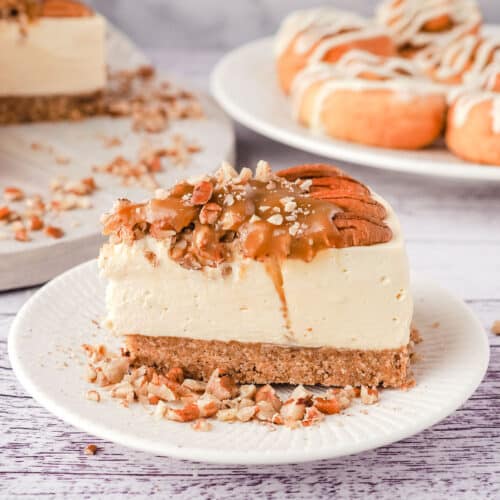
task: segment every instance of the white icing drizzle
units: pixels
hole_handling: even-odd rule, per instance
[[[497,87],[497,81],[500,75],[500,61],[498,62],[495,61],[487,66],[482,72],[477,75],[471,75],[467,74],[465,80],[464,79],[465,84],[487,90],[498,91]]]
[[[413,62],[407,59],[393,57],[383,58],[363,51],[353,50],[345,54],[338,62],[333,64],[323,62],[311,64],[299,73],[294,80],[292,87],[292,108],[295,119],[298,119],[305,92],[314,84],[320,83],[321,87],[315,95],[311,119],[310,128],[316,132],[322,132],[321,114],[326,100],[332,93],[341,90],[359,91],[372,90],[391,90],[399,99],[410,99],[416,95],[430,94],[445,95],[445,87],[430,81],[426,79]],[[367,79],[365,75],[375,75],[380,79]]]
[[[452,41],[470,32],[481,22],[481,15],[475,0],[385,0],[377,10],[376,18],[379,23],[388,27],[392,32],[399,47],[407,45],[419,48],[426,47],[430,45],[436,47],[448,45]],[[422,29],[426,23],[441,16],[449,16],[453,22],[453,28],[438,32],[427,32]]]
[[[285,18],[276,36],[275,43],[275,53],[277,57],[285,52],[295,38],[294,50],[301,55],[307,52],[313,47],[317,46],[310,57],[310,61],[316,62],[321,60],[328,51],[335,47],[357,40],[374,38],[383,35],[389,36],[387,29],[381,27],[358,15],[328,7],[295,11]]]
[[[453,97],[454,101],[453,121],[453,125],[458,128],[463,127],[467,120],[472,109],[484,102],[491,102],[491,112],[490,110],[492,132],[495,134],[500,134],[500,94],[498,93],[487,91],[483,91],[467,92],[461,89],[462,94],[460,94],[458,90]]]
[[[463,83],[472,85],[476,84],[483,88],[491,88],[495,80],[492,67],[500,62],[500,36],[483,38],[477,35],[470,34],[456,40],[444,49],[428,54],[424,51],[416,56],[416,60],[426,70],[435,70],[434,79],[443,80],[458,77],[462,78]]]

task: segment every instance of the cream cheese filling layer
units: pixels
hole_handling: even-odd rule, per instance
[[[108,325],[119,335],[138,334],[153,336],[170,336],[209,340],[271,343],[285,345],[373,350],[400,348],[408,343],[413,306],[409,288],[408,262],[403,241],[395,215],[391,212],[387,221],[395,234],[390,242],[366,247],[333,248],[319,252],[310,263],[291,258],[282,263],[283,284],[291,327],[287,330],[280,300],[273,283],[263,264],[252,259],[238,258],[231,264],[232,272],[228,274],[212,269],[202,271],[185,269],[168,257],[168,244],[148,237],[130,244],[106,244],[101,251],[99,262],[102,273],[108,280],[106,296]],[[146,256],[148,252],[154,252],[158,263],[155,267]]]
[[[76,18],[42,18],[28,25],[26,36],[21,34],[18,23],[0,19],[0,96],[17,97],[83,94],[90,93],[103,89],[106,83],[105,32],[105,19],[97,14],[92,16]]]

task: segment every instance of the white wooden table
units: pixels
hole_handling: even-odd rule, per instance
[[[15,379],[7,357],[7,336],[9,327],[17,311],[36,289],[0,293],[0,498],[33,497],[96,498],[106,496],[123,499],[129,496],[168,498],[333,498],[362,498],[368,496],[379,498],[500,498],[500,338],[489,334],[492,349],[490,369],[480,388],[464,406],[438,425],[402,442],[355,456],[301,465],[262,467],[231,467],[191,463],[135,452],[85,434],[63,423],[31,399]],[[480,318],[488,332],[493,321],[500,318],[500,185],[453,182],[347,166],[350,172],[386,197],[399,213],[407,241],[412,268],[419,272],[426,273],[461,296]],[[267,159],[276,168],[320,159],[272,142],[238,127],[238,164],[252,166],[260,159]],[[158,64],[170,72],[189,76],[204,87],[209,69],[221,54],[204,52],[156,51],[150,54]],[[100,451],[94,456],[84,455],[84,447],[90,443],[96,443]]]

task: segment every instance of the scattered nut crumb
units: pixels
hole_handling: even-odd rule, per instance
[[[23,242],[27,242],[31,240],[25,227],[18,229],[15,231],[14,238],[18,241]]]
[[[500,335],[500,320],[496,320],[493,324],[491,328],[492,333],[496,335]]]
[[[70,159],[69,157],[62,155],[57,155],[55,158],[56,163],[60,165],[65,165],[69,164],[71,160]]]
[[[88,455],[94,455],[97,453],[98,447],[94,444],[90,444],[88,445],[87,445],[84,451],[85,454]]]
[[[100,395],[98,391],[94,390],[88,390],[86,394],[86,399],[89,400],[97,402],[101,401],[100,400]]]
[[[7,219],[11,212],[10,208],[6,205],[2,205],[4,206],[0,206],[0,220],[2,220]]]
[[[155,190],[159,187],[158,182],[155,177],[155,173],[161,172],[163,168],[161,161],[163,157],[167,158],[175,165],[185,165],[189,162],[191,154],[201,151],[200,147],[194,144],[187,143],[181,134],[177,134],[172,137],[172,145],[165,147],[152,147],[149,142],[144,142],[139,152],[138,159],[134,161],[119,155],[112,159],[109,163],[102,165],[97,165],[92,168],[94,172],[109,174],[120,178],[123,185],[140,184],[144,189]]]
[[[354,398],[361,398],[362,404],[369,405],[379,402],[380,394],[376,388],[367,387],[355,388],[350,386],[328,389],[321,394],[316,395],[301,385],[296,386],[286,401],[282,401],[273,387],[268,385],[258,387],[252,384],[239,385],[221,369],[214,370],[207,383],[187,378],[180,367],[174,367],[167,372],[151,367],[144,366],[132,367],[127,351],[123,350],[118,354],[108,351],[104,345],[94,345],[85,344],[82,346],[87,356],[86,379],[108,391],[111,397],[120,401],[121,406],[127,407],[135,401],[154,408],[153,415],[158,419],[165,419],[176,422],[190,422],[193,429],[197,431],[210,431],[212,426],[207,419],[214,418],[223,422],[261,422],[274,426],[285,426],[291,429],[319,424],[328,415],[338,414],[349,408]],[[100,401],[100,393],[94,389],[86,392],[86,399]]]
[[[61,228],[54,226],[46,226],[44,230],[44,233],[48,236],[52,238],[57,239],[61,238],[64,236],[64,232]]]
[[[123,142],[119,137],[115,136],[104,136],[100,137],[102,138],[104,145],[106,148],[110,148],[120,146],[124,143]]]
[[[56,216],[62,212],[77,209],[87,209],[92,206],[89,197],[98,188],[92,176],[75,181],[68,180],[63,177],[58,177],[50,181],[49,187],[53,194],[51,199],[45,200],[39,195],[26,196],[19,188],[6,188],[4,192],[5,196],[9,201],[24,202],[25,208],[18,208],[14,210],[7,205],[0,205],[0,223],[9,227],[12,231],[12,236],[16,241],[27,242],[32,240],[30,231],[40,231],[45,227],[44,235],[54,238],[61,238],[65,234],[60,228],[46,224],[48,216]]]
[[[369,405],[373,404],[379,401],[379,391],[375,388],[369,388],[365,386],[361,386],[361,399],[364,404]]]
[[[206,432],[211,430],[212,428],[212,424],[205,419],[199,419],[197,420],[191,424],[191,427],[196,431]]]
[[[110,73],[108,81],[108,88],[103,98],[103,108],[105,112],[114,116],[132,116],[132,128],[137,131],[143,130],[149,133],[157,133],[166,129],[171,121],[186,119],[198,119],[203,117],[204,113],[197,97],[193,94],[177,87],[167,81],[158,81],[155,77],[154,68],[148,66],[135,69]]]
[[[3,195],[5,200],[11,202],[16,201],[20,201],[24,199],[24,193],[20,188],[14,187],[5,187]]]
[[[43,221],[40,217],[36,215],[32,215],[29,219],[29,229],[32,231],[37,231],[42,229],[44,225]]]

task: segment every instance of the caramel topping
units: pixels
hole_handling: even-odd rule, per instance
[[[214,267],[230,259],[236,247],[245,257],[263,261],[273,259],[279,262],[286,258],[295,258],[310,261],[322,249],[376,244],[391,240],[391,231],[383,221],[386,215],[385,208],[372,197],[367,187],[346,175],[336,167],[321,165],[304,165],[283,170],[274,176],[269,173],[253,178],[247,168],[239,176],[232,170],[224,179],[221,171],[213,177],[208,177],[194,184],[183,182],[176,185],[163,197],[154,198],[147,203],[135,204],[122,199],[104,222],[104,234],[112,236],[112,240],[130,243],[148,234],[157,239],[170,239],[170,256],[182,265],[191,268]]]
[[[75,0],[0,0],[0,18],[10,18],[14,19],[23,17],[32,20],[42,17],[80,17],[89,16],[93,14],[92,10],[80,2]]]
[[[92,15],[93,11],[80,2],[73,0],[44,0],[42,3],[42,10],[41,15],[44,17],[83,17]]]

